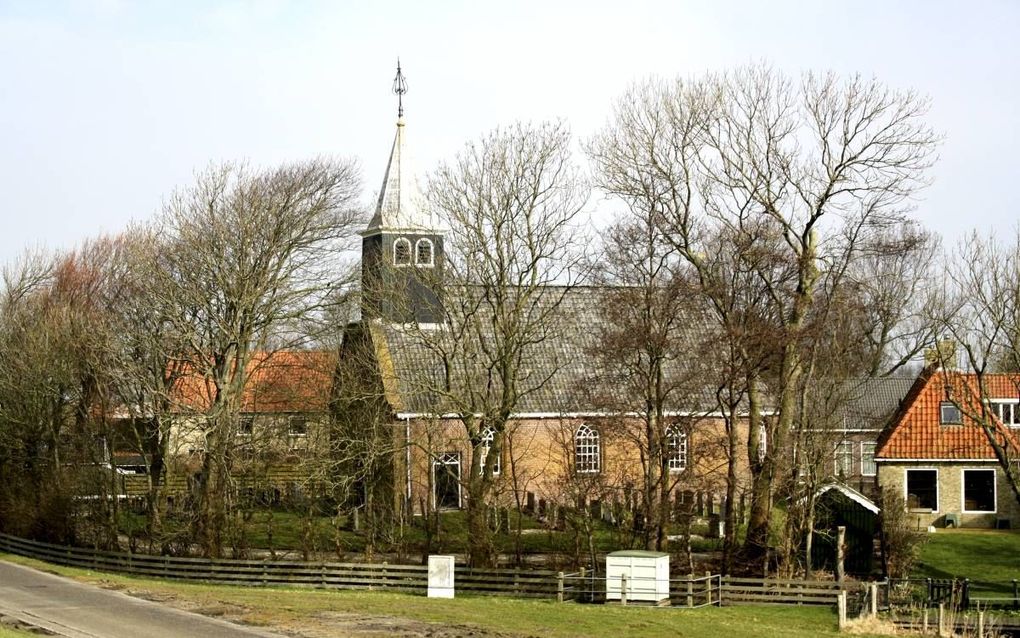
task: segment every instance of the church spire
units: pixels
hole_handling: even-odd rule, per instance
[[[375,213],[363,234],[366,236],[380,232],[410,231],[415,232],[436,232],[440,225],[420,210],[420,197],[411,159],[406,146],[406,137],[402,98],[408,92],[407,83],[398,58],[396,75],[393,81],[392,90],[398,98],[398,112],[397,129],[386,170]]]

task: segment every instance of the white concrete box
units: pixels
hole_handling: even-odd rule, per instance
[[[640,550],[623,550],[608,554],[606,560],[606,594],[607,600],[621,601],[623,577],[626,574],[627,602],[649,602],[658,604],[669,600],[669,553]]]
[[[449,598],[454,598],[455,593],[454,572],[455,574],[454,556],[438,555],[429,555],[428,560],[428,597]]]

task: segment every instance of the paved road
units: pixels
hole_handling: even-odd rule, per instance
[[[175,638],[207,637],[240,638],[283,638],[279,635],[241,626],[224,621],[178,610],[123,594],[80,583],[22,566],[0,561],[0,613],[71,638],[139,638],[148,636]]]

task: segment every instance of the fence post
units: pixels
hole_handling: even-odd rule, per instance
[[[870,616],[874,617],[877,615],[878,607],[878,587],[877,583],[872,583],[869,585],[870,607]]]
[[[984,611],[978,611],[977,630],[977,638],[984,638]]]
[[[687,581],[687,589],[686,602],[688,608],[693,608],[693,574],[689,574]]]
[[[706,574],[706,585],[707,605],[711,606],[713,601],[712,592],[711,572],[709,570]]]
[[[924,607],[923,610],[922,631],[922,635],[927,635],[929,630],[929,611],[927,607]]]
[[[937,628],[937,636],[941,638],[945,635],[944,626],[945,615],[944,612],[944,603],[939,603],[938,607]]]
[[[589,587],[586,575],[586,569],[582,566],[580,569],[579,574],[580,582],[585,592],[588,596],[587,602],[594,602],[594,583],[593,581]]]
[[[560,603],[564,602],[564,574],[561,570],[557,575],[557,601]]]
[[[847,594],[845,590],[839,592],[837,599],[838,625],[839,630],[841,631],[845,628],[847,619]]]
[[[621,605],[627,605],[627,576],[624,572],[621,576]]]
[[[1013,605],[1014,609],[1020,608],[1020,589],[1018,589],[1018,579],[1012,579],[1013,593]]]
[[[718,585],[716,598],[717,600],[717,606],[722,607],[723,582],[723,578],[722,574],[716,575]]]

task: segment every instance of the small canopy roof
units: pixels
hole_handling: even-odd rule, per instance
[[[829,483],[819,488],[815,494],[816,499],[828,492],[834,490],[839,492],[848,498],[874,514],[878,514],[881,510],[873,501],[863,494],[854,489],[840,483]]]

